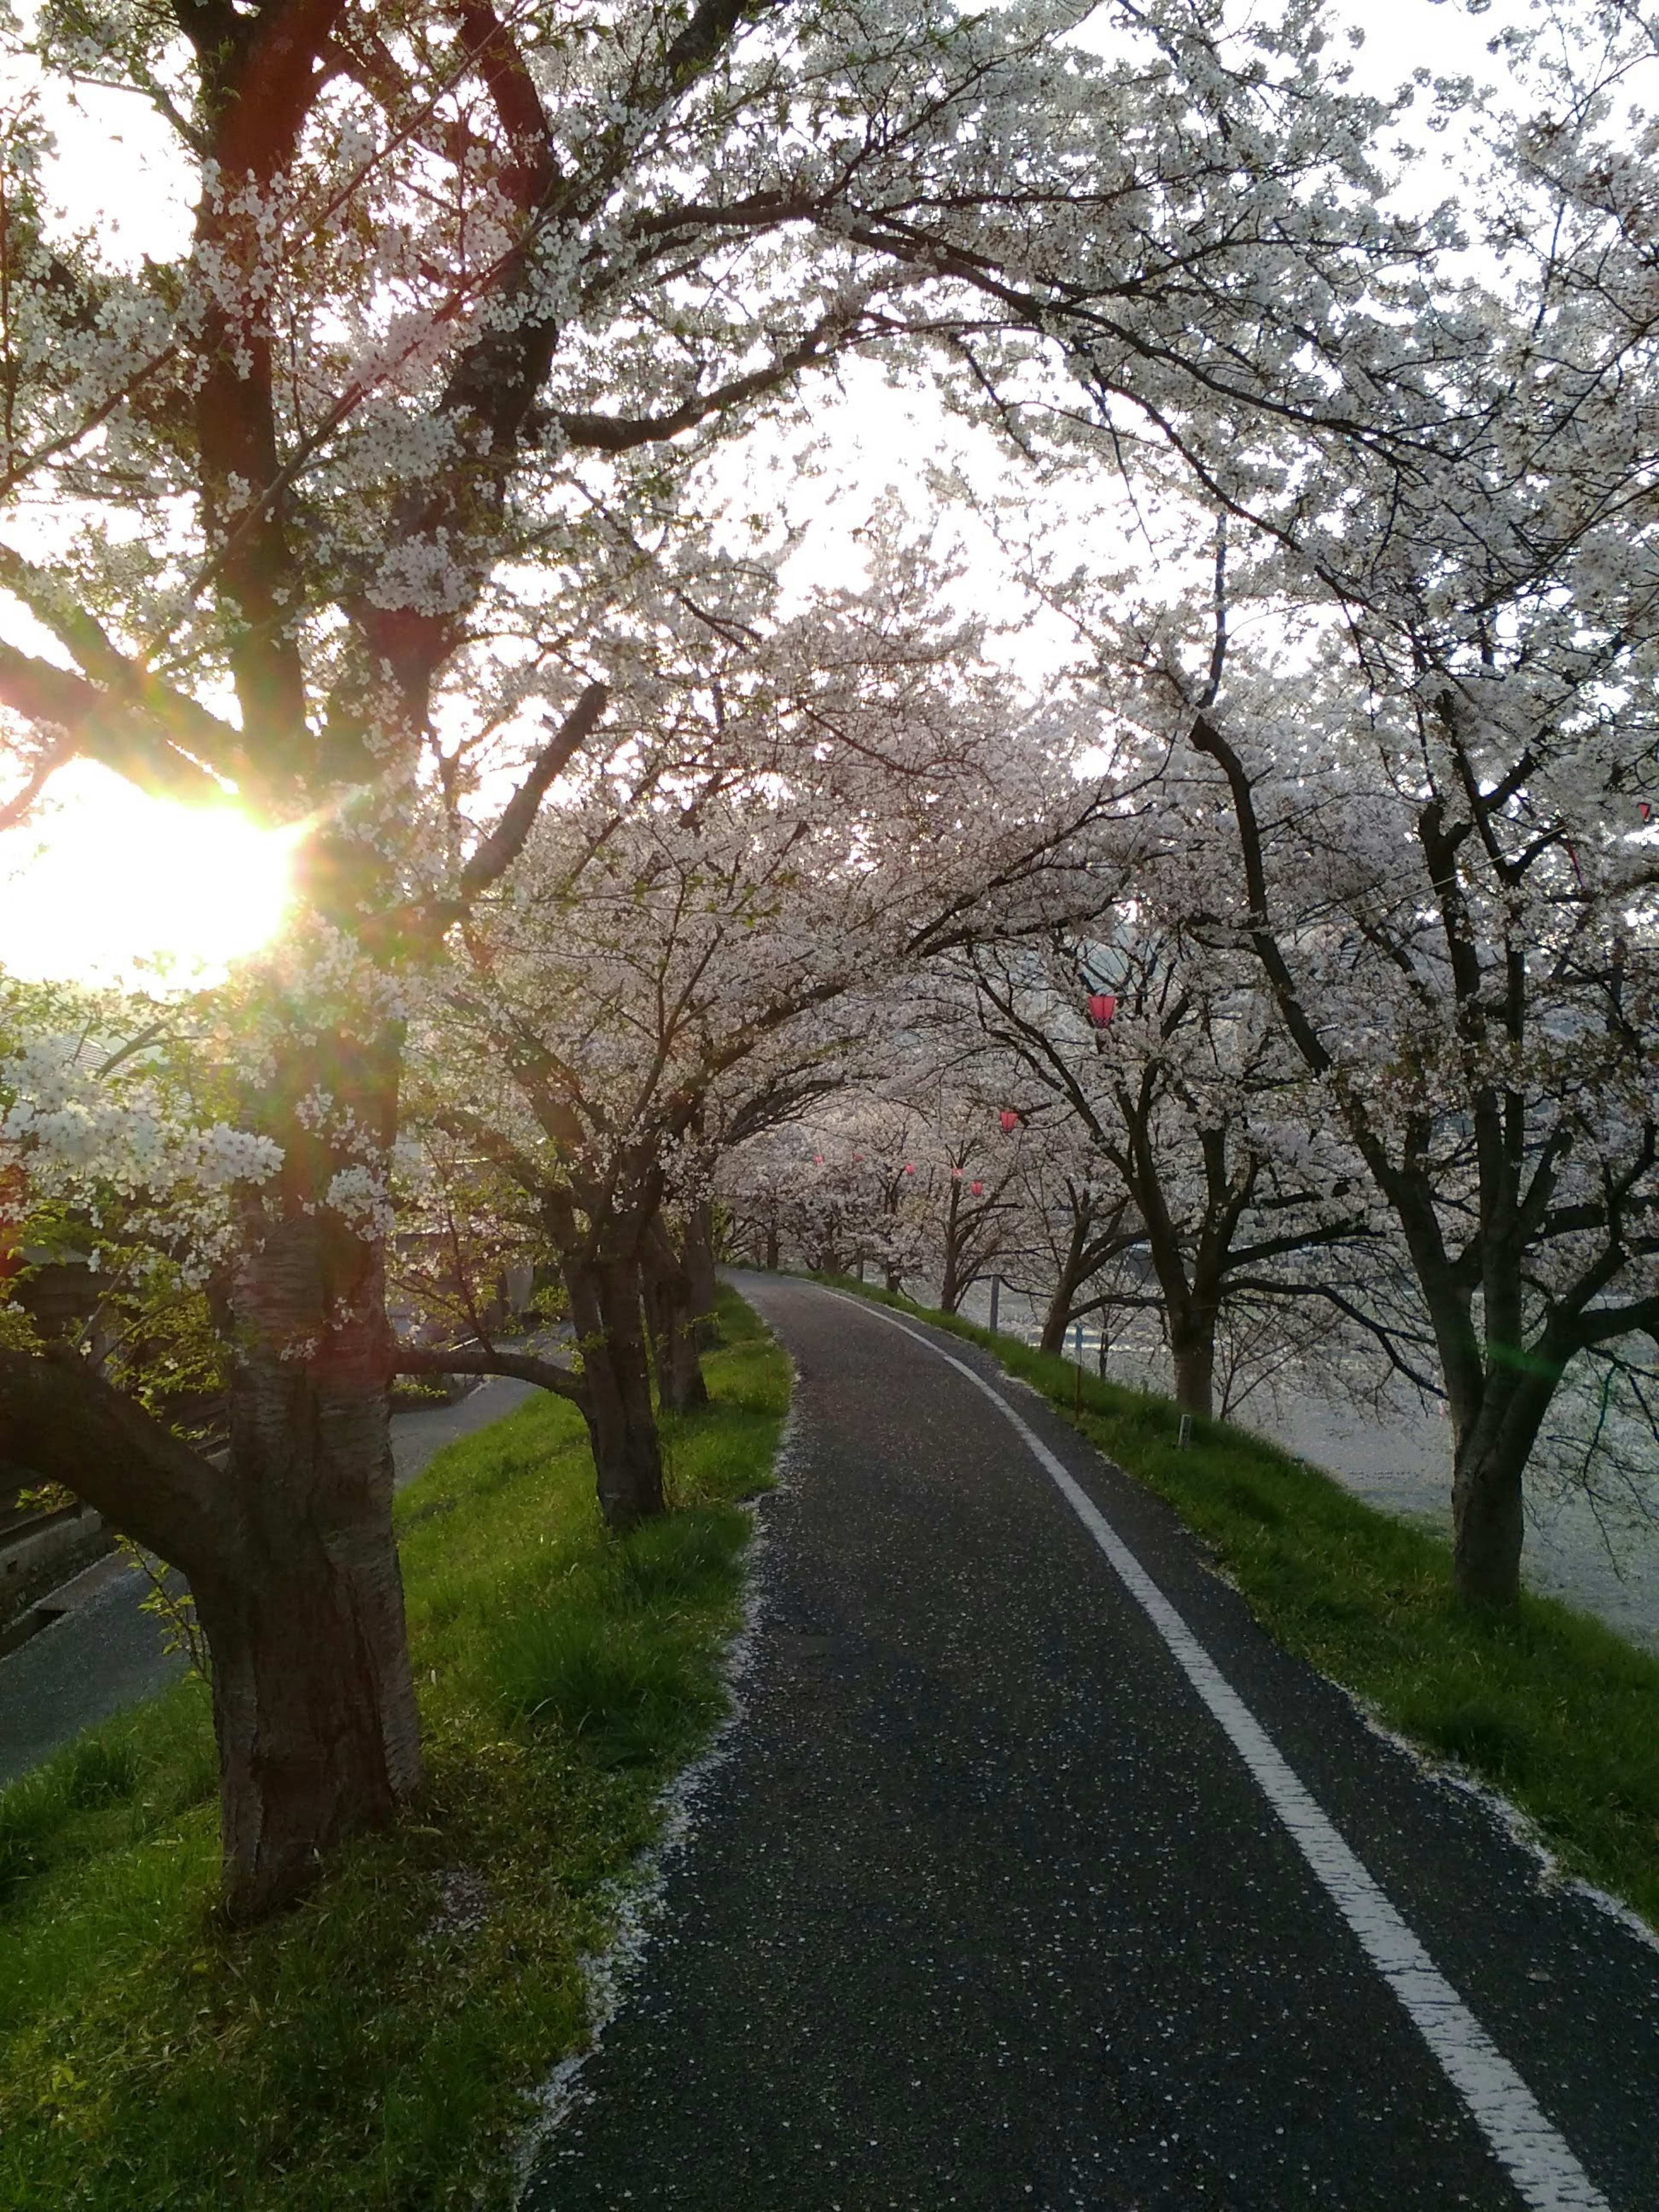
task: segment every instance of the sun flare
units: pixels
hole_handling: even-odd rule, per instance
[[[262,830],[231,805],[197,809],[145,797],[102,770],[69,770],[58,780],[52,811],[38,822],[0,837],[0,966],[20,976],[183,987],[217,981],[229,963],[267,942],[281,926],[291,889],[291,860],[299,831]]]

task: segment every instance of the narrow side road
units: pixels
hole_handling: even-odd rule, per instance
[[[1659,2201],[1659,1954],[1577,1894],[1540,1886],[1534,1863],[1474,1802],[1425,1779],[1327,1683],[1271,1644],[1168,1512],[975,1350],[804,1283],[758,1276],[738,1281],[798,1361],[797,1439],[788,1488],[767,1503],[766,1608],[732,1755],[711,1778],[691,1843],[670,1876],[666,1923],[522,2199],[526,2212],[872,2212],[967,2207],[1076,2212],[1403,2212],[1404,2208],[1650,2212]]]
[[[149,1587],[141,1571],[118,1555],[100,1560],[38,1602],[60,1617],[0,1662],[0,1786],[24,1773],[85,1728],[167,1687],[185,1670],[184,1658],[163,1653],[157,1624],[140,1608]],[[501,1417],[533,1390],[533,1385],[495,1376],[453,1405],[416,1408],[392,1416],[392,1445],[398,1488],[414,1478],[441,1445]]]

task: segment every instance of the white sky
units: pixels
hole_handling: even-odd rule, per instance
[[[109,773],[82,764],[57,778],[52,805],[25,828],[0,835],[0,964],[18,974],[134,975],[137,963],[167,948],[179,954],[181,975],[211,974],[220,958],[249,948],[276,922],[285,853],[279,845],[262,842],[229,812],[184,825]],[[100,230],[106,246],[131,256],[175,254],[189,236],[188,178],[174,158],[167,129],[140,100],[88,88],[53,106],[59,148],[49,188],[70,228]],[[918,457],[936,457],[951,433],[926,394],[896,395],[872,364],[852,363],[844,375],[846,398],[824,406],[817,426],[830,447],[826,500],[803,573],[845,574],[855,553],[851,531],[895,495],[915,516],[926,515],[929,502]],[[1419,68],[1496,83],[1504,71],[1485,52],[1505,11],[1498,6],[1473,19],[1455,0],[1344,0],[1338,17],[1365,31],[1355,72],[1366,88],[1388,94]],[[1409,201],[1427,207],[1455,189],[1457,138],[1414,131],[1420,151],[1407,170]],[[1014,657],[1025,680],[1040,680],[1046,656],[1063,650],[1061,636],[1037,623],[1026,632]],[[981,533],[976,571],[994,613],[1005,599],[994,551]],[[10,635],[27,644],[25,626],[0,614]]]

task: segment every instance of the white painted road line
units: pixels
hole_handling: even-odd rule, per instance
[[[1286,1761],[1182,1617],[1085,1492],[999,1390],[927,1337],[872,1303],[846,1300],[923,1346],[989,1398],[1061,1492],[1232,1743],[1296,1844],[1378,1971],[1397,1996],[1532,2212],[1612,2212],[1532,2095]]]

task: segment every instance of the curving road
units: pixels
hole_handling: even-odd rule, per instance
[[[807,1284],[739,1278],[799,1364],[791,1480],[767,1504],[766,1595],[744,1713],[668,1880],[665,1923],[524,2194],[523,2212],[938,2212],[952,2206],[1037,2212],[1650,2212],[1659,2203],[1659,1952],[1576,1892],[1551,1888],[1476,1802],[1426,1779],[1326,1681],[1273,1645],[1167,1512],[978,1352]]]
[[[61,1616],[0,1662],[0,1786],[27,1771],[88,1725],[161,1690],[185,1671],[184,1660],[162,1654],[157,1625],[139,1608],[149,1586],[138,1570],[117,1555],[101,1560],[39,1601]],[[392,1425],[396,1485],[400,1488],[416,1475],[441,1446],[501,1417],[532,1391],[532,1384],[496,1376],[453,1404],[394,1413]]]

